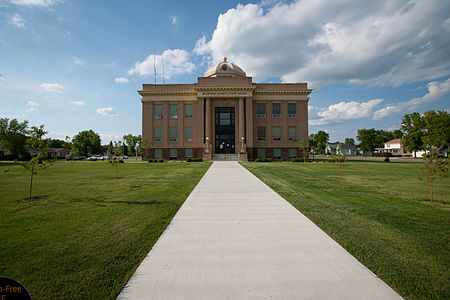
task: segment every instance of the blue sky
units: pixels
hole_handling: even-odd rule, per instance
[[[56,138],[71,136],[82,130],[92,129],[101,135],[104,145],[112,139],[117,140],[127,133],[141,134],[141,102],[136,90],[141,89],[143,83],[153,83],[153,52],[156,44],[157,82],[162,84],[161,63],[164,59],[166,83],[194,83],[210,65],[217,63],[225,56],[240,67],[257,82],[307,82],[314,90],[309,101],[310,133],[326,129],[333,141],[355,136],[358,128],[399,129],[403,114],[417,111],[450,110],[450,1],[331,1],[317,0],[283,1],[82,1],[56,0],[0,0],[0,117],[29,120],[31,125],[45,124],[50,136]]]

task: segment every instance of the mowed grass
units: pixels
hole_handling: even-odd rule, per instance
[[[435,200],[440,201],[434,204],[429,204],[429,190],[422,163],[412,162],[350,162],[348,168],[344,169],[342,178],[338,179],[336,166],[332,163],[295,163],[287,162],[265,163],[241,163],[248,169],[292,204],[401,295],[409,299],[450,299],[450,178],[435,182]]]
[[[58,162],[50,168],[40,171],[35,178],[33,196],[47,196],[47,199],[34,202],[20,203],[16,201],[28,196],[28,177],[23,168],[13,164],[0,164],[0,275],[16,279],[28,289],[34,299],[113,299],[119,293],[197,183],[209,167],[210,163],[127,163],[119,165],[119,179],[113,179],[115,172],[113,167],[106,162]],[[1,174],[5,169],[10,169],[7,173]]]

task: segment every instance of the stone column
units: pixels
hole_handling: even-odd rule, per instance
[[[206,135],[205,140],[207,136],[208,137],[210,142],[212,140],[211,133],[211,98],[206,98],[206,117],[205,115],[206,123],[206,129],[205,131]]]
[[[246,144],[245,135],[245,123],[244,104],[244,98],[239,98],[239,135],[238,140],[240,144],[240,152],[245,152],[245,149],[242,149],[242,144],[241,140],[243,136],[244,137],[244,141]]]

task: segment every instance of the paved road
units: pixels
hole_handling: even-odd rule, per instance
[[[200,181],[148,255],[138,268],[117,299],[359,299],[401,299],[398,294],[377,277],[296,209],[257,178],[236,162],[215,162]]]

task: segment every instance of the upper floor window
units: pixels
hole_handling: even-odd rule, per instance
[[[257,127],[257,140],[260,141],[265,141],[266,139],[266,127]]]
[[[281,133],[281,127],[279,126],[273,126],[272,129],[272,137],[274,141],[281,141],[282,134]]]
[[[174,142],[178,141],[178,128],[176,127],[170,127],[169,130],[169,141]]]
[[[169,118],[173,119],[177,119],[178,117],[178,104],[170,104],[169,107]]]
[[[297,140],[296,127],[294,126],[289,126],[288,129],[288,140],[292,141],[296,141]]]
[[[155,119],[159,119],[162,118],[162,104],[154,104],[154,117]]]
[[[295,118],[296,116],[296,103],[288,103],[288,118]]]
[[[279,103],[273,103],[272,106],[272,117],[275,118],[280,118],[281,116],[281,104]]]
[[[261,118],[265,118],[266,116],[266,107],[265,103],[257,103],[257,117]]]
[[[185,127],[184,130],[184,141],[191,142],[193,139],[193,128],[191,127]]]
[[[192,118],[193,116],[193,104],[184,104],[184,118]]]
[[[154,127],[154,141],[157,142],[161,142],[162,140],[162,128],[160,127]]]

